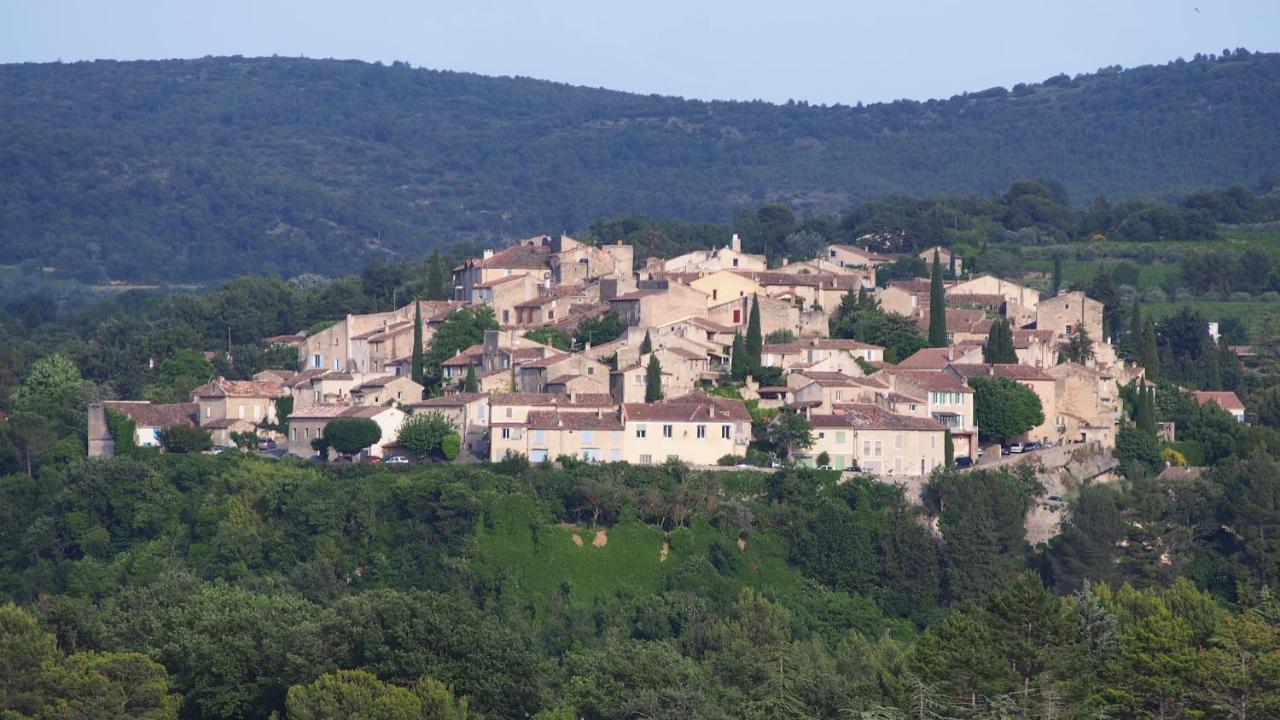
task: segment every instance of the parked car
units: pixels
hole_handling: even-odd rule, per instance
[[[275,441],[269,439],[265,439],[259,441],[257,445],[258,450],[263,451],[271,450],[276,449],[277,445]]]
[[[1011,450],[1011,446],[1007,445],[1002,445],[1000,448],[1000,453],[1002,456],[1010,454]]]
[[[816,468],[817,470],[828,471],[833,470],[832,466],[830,465],[821,465]]]
[[[1023,453],[1025,451],[1025,447],[1023,443],[1014,443],[1009,445],[1009,452],[1017,454]]]
[[[409,464],[409,460],[406,456],[396,455],[390,457],[385,460],[385,464],[404,465]]]
[[[1048,495],[1048,500],[1054,502],[1062,502],[1062,498],[1060,496],[1053,495],[1049,496]]]
[[[365,464],[381,464],[383,461],[381,457],[375,456],[367,456],[361,461]]]
[[[960,456],[955,458],[954,463],[956,468],[968,468],[973,466],[974,462],[972,458],[968,456]]]
[[[1040,450],[1044,448],[1043,444],[1039,442],[1033,442],[1027,443],[1024,447],[1024,451],[1028,452]]]

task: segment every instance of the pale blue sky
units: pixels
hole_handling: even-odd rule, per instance
[[[183,58],[233,54],[353,58],[496,75],[521,75],[613,89],[711,99],[805,100],[820,103],[922,99],[1041,79],[1060,72],[1074,74],[1116,64],[1131,67],[1239,47],[1271,51],[1280,49],[1280,0],[879,0],[760,2],[741,0],[611,2],[607,0],[454,1],[206,0],[200,4],[178,0],[0,0],[0,62]]]

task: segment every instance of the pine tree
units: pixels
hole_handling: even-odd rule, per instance
[[[425,385],[425,375],[422,320],[420,303],[415,299],[415,308],[411,362],[411,379],[421,385]]]
[[[479,392],[479,384],[474,364],[469,364],[466,376],[464,382],[464,392],[471,393]]]
[[[761,365],[763,342],[758,296],[753,295],[746,334],[744,341],[748,372],[755,374]]]
[[[639,351],[641,355],[646,355],[651,353],[653,348],[649,331],[647,329],[642,342]]]
[[[938,252],[935,250],[932,267],[930,297],[930,313],[928,345],[936,348],[947,347],[949,343],[945,311],[945,296],[943,284],[942,271]]]
[[[428,300],[446,300],[443,264],[438,250],[433,252],[429,262],[428,272],[426,282],[426,292]]]
[[[663,395],[662,386],[662,372],[660,363],[656,355],[650,354],[648,365],[646,369],[645,398],[645,403],[651,403],[662,399]]]
[[[731,377],[736,381],[742,382],[749,373],[747,365],[747,358],[745,352],[745,345],[741,333],[735,333],[731,353]]]

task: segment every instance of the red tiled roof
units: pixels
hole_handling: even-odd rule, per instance
[[[490,406],[506,405],[545,406],[580,407],[610,407],[615,404],[612,397],[606,393],[580,393],[573,395],[562,393],[495,393],[490,396]]]
[[[1001,377],[1013,380],[1030,381],[1050,381],[1054,379],[1039,368],[1020,364],[970,364],[954,363],[949,366],[967,379],[979,376]]]
[[[830,428],[844,428],[868,430],[895,430],[942,431],[946,428],[941,423],[929,418],[916,417],[892,413],[878,405],[867,403],[849,403],[840,405],[840,413],[829,415],[811,415],[808,420],[813,427]]]
[[[913,370],[890,367],[882,370],[881,372],[917,388],[928,391],[974,393],[973,389],[969,387],[946,372],[926,370]]]
[[[953,351],[949,348],[923,348],[898,363],[897,367],[904,369],[939,370],[946,368],[952,358]]]
[[[197,403],[156,404],[146,401],[107,401],[102,404],[108,409],[126,416],[139,427],[167,427],[175,425],[197,425],[199,407]]]
[[[1225,410],[1235,410],[1244,411],[1245,407],[1236,394],[1230,391],[1194,391],[1191,396],[1198,404],[1203,405],[1209,402],[1214,402]]]
[[[629,403],[623,405],[623,412],[628,421],[653,422],[667,421],[674,422],[688,422],[720,420],[738,422],[751,422],[751,415],[742,401],[726,398],[720,398],[703,395],[687,395],[652,403]]]
[[[418,402],[410,403],[411,408],[460,407],[475,401],[487,397],[484,393],[477,392],[473,393],[461,392],[430,398]]]
[[[201,386],[192,391],[192,397],[231,397],[254,398],[268,398],[281,397],[288,394],[279,383],[247,380],[227,380],[223,378],[218,378],[210,383]]]
[[[491,257],[472,261],[475,266],[488,269],[542,269],[548,266],[549,250],[546,246],[517,244],[495,253]]]
[[[532,430],[559,430],[563,429],[580,431],[587,430],[612,431],[620,431],[624,430],[624,425],[613,410],[599,414],[586,412],[530,411],[525,426]]]

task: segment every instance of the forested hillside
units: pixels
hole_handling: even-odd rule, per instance
[[[573,87],[547,82],[335,61],[227,58],[0,66],[0,263],[51,266],[87,279],[210,280],[245,272],[346,274],[376,253],[407,260],[462,240],[488,243],[534,233],[580,230],[596,218],[625,213],[724,221],[767,200],[787,202],[802,215],[844,210],[856,203],[898,193],[914,196],[1002,191],[1019,177],[1058,179],[1077,206],[1096,196],[1176,195],[1201,187],[1262,180],[1280,161],[1280,55],[1236,52],[1184,62],[1048,80],[939,100],[847,107],[696,101]]]

